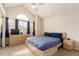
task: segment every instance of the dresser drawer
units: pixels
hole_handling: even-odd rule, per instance
[[[27,37],[27,35],[14,35],[10,36],[9,44],[11,45],[15,45],[23,43],[25,43],[25,41]]]

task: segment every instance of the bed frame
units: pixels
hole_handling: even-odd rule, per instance
[[[62,46],[62,42],[57,45],[54,47],[52,47],[44,51],[41,50],[37,48],[28,42],[26,42],[26,45],[32,53],[36,56],[49,56],[53,55],[57,52],[59,47]],[[62,33],[62,37],[64,37],[65,33]]]

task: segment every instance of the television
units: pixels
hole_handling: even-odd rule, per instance
[[[19,29],[11,29],[11,34],[19,34]]]

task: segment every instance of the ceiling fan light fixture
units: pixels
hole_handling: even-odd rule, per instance
[[[31,8],[37,11],[39,11],[39,10],[35,5],[31,5]]]
[[[36,6],[32,5],[30,6],[34,9],[36,9]]]

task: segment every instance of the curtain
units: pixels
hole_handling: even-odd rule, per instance
[[[27,21],[27,34],[30,34],[30,23],[31,22]]]
[[[33,22],[33,36],[35,36],[35,22]]]
[[[5,33],[5,37],[9,37],[9,28],[8,21],[8,17],[6,17],[6,26]]]
[[[5,35],[5,39],[6,37],[5,41],[5,45],[8,46],[9,44],[9,30],[8,19],[10,18],[6,17],[6,24]]]
[[[15,22],[15,29],[18,30],[18,19],[16,19]]]
[[[2,39],[2,35],[3,27],[3,22],[1,25],[1,37]]]

